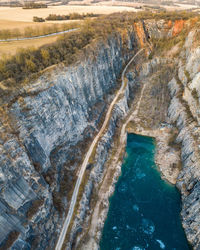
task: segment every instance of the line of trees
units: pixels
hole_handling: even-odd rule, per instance
[[[81,20],[85,18],[92,17],[98,17],[99,15],[100,14],[89,13],[85,13],[81,14],[77,13],[71,13],[67,15],[66,15],[49,14],[49,16],[45,18],[47,21],[62,20]]]
[[[10,86],[10,84],[15,85],[26,79],[28,79],[32,76],[36,76],[38,72],[39,72],[47,67],[60,62],[64,61],[68,65],[72,63],[77,59],[76,56],[77,52],[85,47],[90,42],[93,37],[91,32],[75,32],[71,34],[67,34],[63,36],[56,42],[49,45],[44,46],[38,49],[31,48],[27,49],[22,49],[16,53],[16,55],[4,60],[0,60],[0,81],[7,80],[7,82]]]
[[[41,3],[27,2],[27,4],[26,2],[22,8],[25,9],[34,9],[45,8],[49,7],[45,4]]]
[[[39,72],[49,66],[63,62],[67,65],[69,65],[77,61],[81,51],[94,39],[99,37],[104,38],[109,34],[115,31],[117,27],[120,27],[120,22],[115,17],[112,18],[108,17],[106,18],[100,18],[97,22],[94,20],[86,20],[80,30],[62,35],[57,41],[51,44],[43,46],[37,49],[32,48],[26,49],[22,49],[13,56],[9,58],[0,60],[0,81],[4,81],[8,86],[13,85],[15,86],[33,77],[37,77]]]
[[[45,24],[41,26],[35,27],[31,27],[29,26],[24,29],[24,31],[20,31],[19,29],[6,29],[0,30],[0,39],[20,38],[25,37],[31,37],[49,34],[65,30],[78,27],[78,24],[76,23],[63,23],[61,24],[57,24],[47,25]]]

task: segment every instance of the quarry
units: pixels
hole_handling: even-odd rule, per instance
[[[109,208],[109,199],[113,193],[120,174],[125,152],[127,133],[153,137],[156,144],[155,160],[163,179],[177,187],[181,195],[181,221],[189,245],[194,249],[200,249],[200,203],[199,138],[200,128],[199,105],[200,89],[199,85],[200,55],[199,41],[200,35],[199,17],[184,14],[159,14],[145,13],[135,17],[133,13],[112,14],[87,23],[87,28],[67,34],[65,39],[53,47],[44,47],[46,54],[40,50],[25,52],[4,61],[0,60],[0,217],[0,249],[99,249],[102,232]],[[66,218],[69,218],[62,243],[58,246],[60,237]],[[65,41],[70,41],[77,46],[73,51],[65,45]],[[104,30],[99,23],[104,24]]]

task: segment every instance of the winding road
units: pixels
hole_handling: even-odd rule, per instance
[[[54,33],[52,33],[45,35],[38,36],[28,37],[20,38],[4,39],[0,39],[0,42],[4,42],[19,41],[30,40],[42,38],[53,36],[67,33],[78,30],[78,28],[73,28],[75,29],[71,29],[67,30]]]
[[[122,84],[115,97],[111,103],[107,112],[106,115],[104,122],[100,130],[94,139],[86,155],[81,167],[76,183],[71,200],[70,207],[62,229],[55,249],[57,250],[61,250],[62,246],[64,242],[67,231],[72,217],[77,199],[79,190],[82,180],[84,174],[90,157],[98,141],[102,135],[107,126],[108,122],[109,122],[112,110],[118,99],[120,95],[124,92],[126,84],[125,83],[125,75],[126,71],[129,66],[134,60],[144,49],[144,48],[138,51],[130,60],[124,69],[122,73]]]

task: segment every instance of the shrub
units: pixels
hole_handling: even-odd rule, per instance
[[[45,19],[44,19],[40,17],[34,16],[33,18],[33,22],[45,22]]]
[[[194,99],[198,100],[199,99],[197,90],[196,89],[195,87],[192,91],[192,95],[194,98]]]
[[[44,201],[43,199],[37,199],[39,200],[35,200],[31,202],[31,205],[28,210],[26,214],[27,218],[30,219],[32,218],[34,214],[38,211],[39,207],[43,205]]]
[[[16,231],[11,231],[8,235],[7,237],[3,242],[0,247],[1,250],[5,249],[9,249],[17,239],[20,233]]]
[[[64,210],[63,208],[62,197],[61,197],[59,192],[53,192],[52,195],[53,200],[53,204],[55,208],[59,213],[60,215],[62,214]]]
[[[192,80],[188,71],[187,71],[185,68],[184,73],[186,77],[188,82],[190,82]]]

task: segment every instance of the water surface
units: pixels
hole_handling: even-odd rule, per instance
[[[154,162],[154,157],[155,145],[153,139],[133,134],[129,134],[127,139],[126,156],[122,168],[122,174],[117,182],[114,194],[110,199],[110,206],[107,219],[104,226],[100,247],[101,250],[135,250],[146,249],[155,250],[159,249],[180,250],[186,250],[190,249],[187,242],[181,223],[180,216],[180,207],[181,203],[179,191],[173,186],[161,179],[160,174]]]

